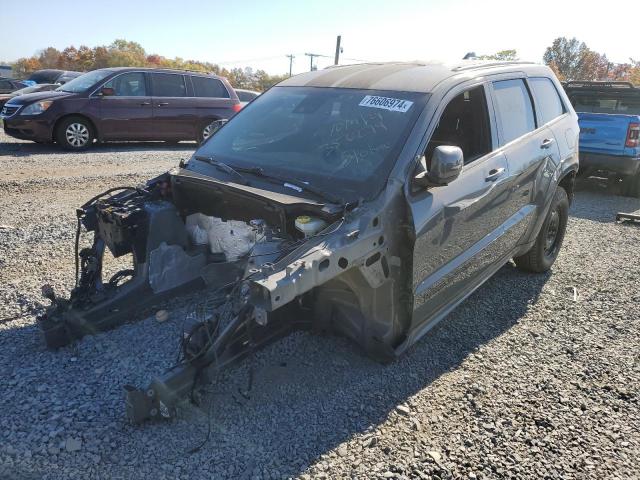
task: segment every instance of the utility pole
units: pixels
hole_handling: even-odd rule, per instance
[[[305,54],[305,55],[310,57],[310,71],[313,71],[314,69],[313,61],[314,57],[319,57],[324,56],[320,54],[306,53]]]
[[[337,37],[335,54],[334,65],[338,65],[339,63],[339,56],[341,52],[341,35],[338,35]]]
[[[292,65],[293,59],[296,57],[292,54],[290,54],[285,56],[289,58],[289,64],[290,62],[289,69],[289,77],[293,76],[292,75]]]

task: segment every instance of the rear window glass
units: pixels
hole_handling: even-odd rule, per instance
[[[522,79],[515,79],[513,80],[499,81],[493,83],[497,109],[501,124],[503,137],[503,142],[507,143],[536,129],[532,103],[526,85]]]
[[[240,91],[236,90],[239,100],[244,102],[248,102],[252,100],[258,96],[256,93],[245,91]]]
[[[556,89],[551,80],[547,78],[531,78],[529,80],[535,99],[537,109],[542,121],[542,124],[546,124],[566,112]]]
[[[571,102],[577,112],[597,113],[624,114],[640,115],[640,96],[636,96],[618,95],[594,92],[583,92],[585,93],[573,94],[570,98]]]
[[[191,77],[194,90],[195,97],[229,98],[229,94],[221,81],[216,79],[195,76]]]
[[[183,75],[176,74],[155,73],[151,75],[152,83],[153,95],[163,97],[182,97],[186,96],[186,88]]]

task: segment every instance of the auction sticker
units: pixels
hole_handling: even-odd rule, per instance
[[[366,95],[359,104],[359,106],[384,109],[391,111],[402,112],[402,113],[407,112],[410,107],[412,106],[413,102],[407,100],[385,97]]]

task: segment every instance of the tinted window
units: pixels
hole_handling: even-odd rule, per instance
[[[563,104],[553,83],[549,78],[533,78],[529,80],[536,102],[536,106],[541,118],[543,124],[547,123],[561,115],[565,112]]]
[[[115,77],[106,83],[104,86],[109,88],[113,88],[116,96],[147,96],[145,82],[144,73],[138,72],[132,72],[130,73],[126,73]]]
[[[195,97],[229,98],[229,94],[222,82],[216,79],[195,76],[191,77],[194,89]]]
[[[252,92],[244,91],[240,91],[236,90],[236,92],[240,101],[244,102],[248,102],[252,100],[258,96],[256,93]]]
[[[186,96],[186,88],[183,75],[175,74],[169,74],[155,73],[151,75],[153,95],[155,96],[168,97],[182,97]]]
[[[425,157],[429,166],[433,152],[437,146],[457,146],[461,148],[464,154],[465,164],[490,152],[491,148],[491,133],[484,87],[477,87],[461,93],[449,102],[441,116],[425,152]]]
[[[530,97],[524,81],[520,79],[501,81],[493,83],[495,95],[497,112],[500,118],[502,129],[504,143],[507,143],[535,129],[535,122],[533,110]]]
[[[398,153],[422,109],[427,96],[423,94],[391,91],[362,90],[346,88],[275,87],[257,98],[249,109],[243,110],[199,148],[197,155],[215,158],[232,166],[243,167],[260,167],[270,173],[307,182],[345,198],[371,198],[387,180],[388,173],[395,163]],[[217,175],[219,170],[213,169],[212,174]]]
[[[12,88],[12,85],[10,81],[6,80],[0,80],[0,88],[4,89],[8,89]]]
[[[612,94],[593,92],[585,92],[583,93],[575,94],[570,97],[571,102],[577,112],[607,113],[616,114],[616,113],[623,114],[640,115],[640,96],[636,95],[626,95],[622,94],[618,95]]]

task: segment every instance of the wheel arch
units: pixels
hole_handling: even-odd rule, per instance
[[[63,115],[57,119],[52,129],[51,136],[51,140],[54,141],[56,140],[56,133],[59,126],[63,121],[71,117],[76,117],[81,118],[85,120],[89,123],[90,128],[92,128],[94,137],[99,140],[100,140],[99,132],[95,123],[89,116],[79,113],[70,113]]]

